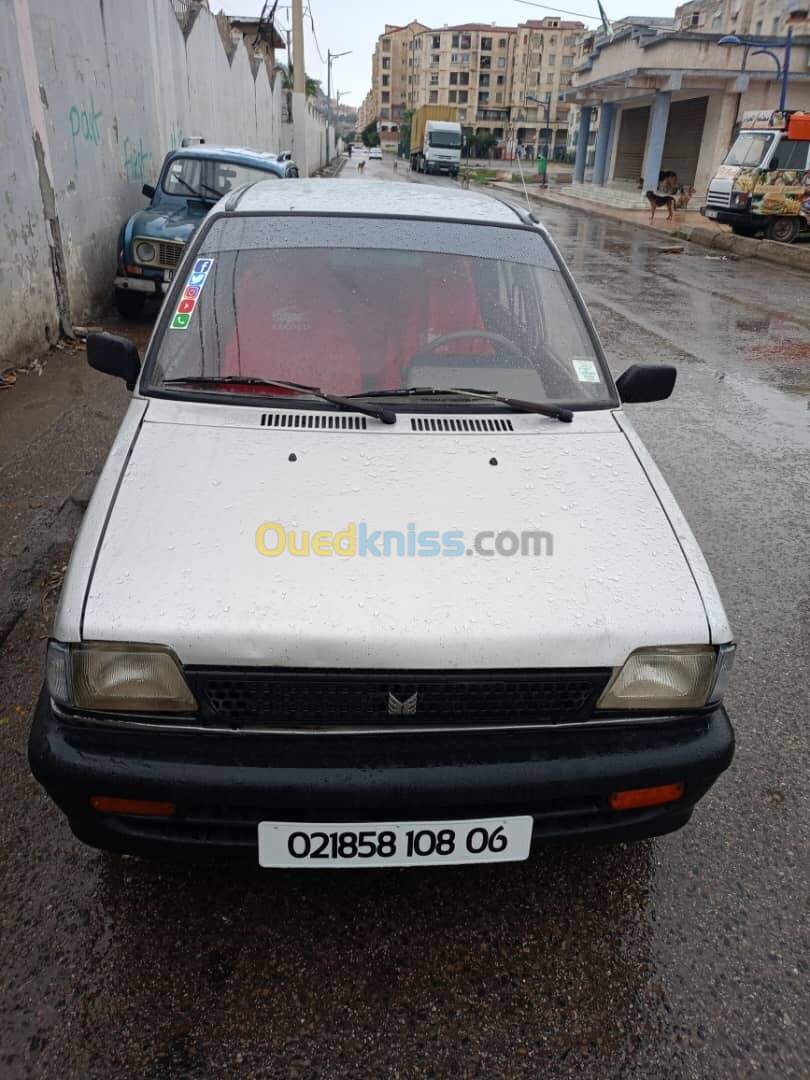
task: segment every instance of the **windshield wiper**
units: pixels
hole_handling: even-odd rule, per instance
[[[181,177],[176,175],[173,180],[181,184],[193,195],[203,201],[210,201],[203,193],[195,188]],[[204,184],[200,185],[210,191],[215,191]],[[217,201],[220,197],[218,193],[214,192]]]
[[[163,386],[209,384],[260,385],[284,388],[313,396],[336,406],[339,410],[356,412],[377,419],[386,424],[395,424],[397,417],[395,412],[382,406],[362,405],[349,398],[335,395],[321,391],[320,388],[283,380],[268,379],[252,376],[229,375],[219,376],[187,376],[163,380]]]
[[[571,410],[556,406],[517,399],[492,391],[467,388],[421,387],[402,387],[390,390],[377,390],[357,395],[351,397],[419,396],[440,395],[446,394],[497,402],[508,406],[516,411],[538,414],[569,423],[573,420],[574,414]]]

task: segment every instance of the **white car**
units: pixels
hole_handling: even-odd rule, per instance
[[[534,845],[556,838],[635,839],[679,828],[733,756],[734,734],[721,702],[734,651],[731,629],[700,548],[621,404],[668,397],[676,372],[666,365],[632,366],[614,383],[584,302],[547,231],[525,212],[485,195],[454,190],[322,180],[257,183],[231,193],[214,207],[190,241],[141,364],[134,343],[104,334],[87,338],[90,365],[125,380],[133,395],[76,541],[48,649],[47,676],[29,738],[31,768],[86,843],[126,852],[239,851],[268,867],[406,866],[525,859]]]
[[[370,160],[382,160],[383,155],[382,150],[379,146],[370,148],[368,156]]]

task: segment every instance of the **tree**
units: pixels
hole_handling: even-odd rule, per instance
[[[377,147],[380,143],[380,139],[377,130],[377,121],[375,117],[361,132],[361,140],[366,147]]]
[[[399,126],[399,140],[401,151],[404,157],[408,157],[410,153],[410,143],[412,124],[412,118],[415,110],[405,110],[400,117]]]
[[[321,82],[307,75],[305,77],[305,96],[308,98],[317,98],[321,92]],[[294,71],[291,63],[284,73],[284,89],[289,90],[293,90]]]

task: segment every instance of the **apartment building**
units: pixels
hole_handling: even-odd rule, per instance
[[[427,104],[456,105],[459,120],[470,134],[492,137],[497,156],[532,155],[542,149],[564,153],[569,109],[557,101],[561,88],[570,84],[578,36],[584,28],[583,23],[547,18],[510,27],[493,24],[465,24],[431,29],[415,21],[402,28],[388,25],[378,39],[372,61],[372,84],[371,97],[383,144],[398,142],[398,126],[403,112]]]

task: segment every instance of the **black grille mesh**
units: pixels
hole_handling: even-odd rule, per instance
[[[231,671],[188,671],[188,679],[200,705],[200,722],[213,727],[254,728],[357,726],[395,728],[399,726],[524,724],[543,722],[578,722],[589,717],[610,673],[609,669],[481,673],[459,672],[393,672]]]

